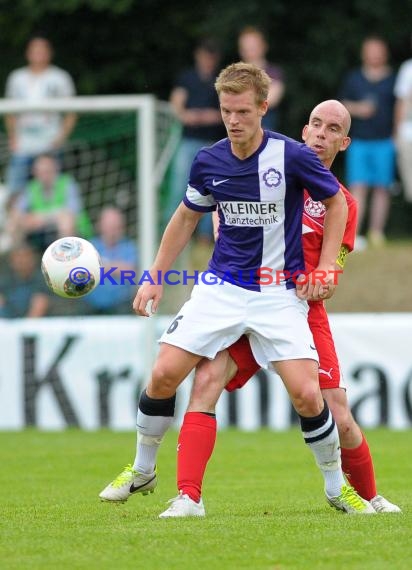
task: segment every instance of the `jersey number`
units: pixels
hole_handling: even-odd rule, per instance
[[[182,316],[179,316],[174,319],[167,330],[167,334],[173,333],[175,331],[179,324],[179,321],[183,318],[183,314]]]

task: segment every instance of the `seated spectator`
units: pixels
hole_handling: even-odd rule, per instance
[[[136,287],[126,280],[121,284],[121,271],[132,271],[136,272],[138,260],[137,248],[134,242],[125,236],[125,219],[123,214],[117,207],[107,206],[102,211],[98,223],[98,235],[90,240],[99,252],[103,266],[107,272],[112,267],[118,268],[110,274],[117,284],[112,284],[108,278],[103,284],[98,285],[94,291],[84,298],[84,302],[89,308],[91,314],[117,314],[132,314],[132,300],[134,296]]]
[[[33,318],[46,316],[49,311],[51,298],[41,272],[40,265],[40,261],[35,251],[30,245],[24,243],[14,247],[10,252],[8,256],[9,265],[7,271],[3,271],[0,277],[0,316],[7,318]]]
[[[43,154],[35,160],[33,168],[33,179],[27,184],[23,193],[18,199],[15,206],[10,214],[10,232],[17,238],[22,237],[40,251],[44,251],[56,238],[72,235],[77,235],[87,238],[91,236],[91,224],[82,206],[79,188],[75,180],[70,175],[59,172],[59,162],[51,155]]]

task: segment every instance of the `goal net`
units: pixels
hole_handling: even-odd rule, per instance
[[[91,222],[95,223],[104,205],[117,205],[126,215],[127,236],[137,240],[142,267],[148,267],[152,261],[157,242],[160,213],[161,197],[167,190],[165,183],[166,172],[180,137],[180,127],[173,114],[168,103],[159,101],[150,95],[114,96],[78,97],[71,99],[50,100],[30,106],[26,103],[3,99],[0,103],[0,115],[11,114],[26,111],[45,111],[76,112],[78,117],[76,126],[63,150],[63,170],[73,176],[79,184],[84,205]],[[4,181],[9,155],[6,133],[3,126],[0,135],[0,177]],[[0,208],[3,215],[0,221],[4,223],[4,208]],[[3,188],[2,199],[7,191]]]

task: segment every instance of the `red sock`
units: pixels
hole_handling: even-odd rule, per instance
[[[217,426],[215,417],[201,412],[187,412],[184,417],[178,440],[177,469],[177,484],[178,490],[187,495],[194,501],[199,502],[201,495],[202,482],[205,470],[214,448],[216,437]]]
[[[372,458],[370,452],[368,444],[364,436],[359,447],[353,449],[341,448],[342,469],[351,484],[363,499],[369,500],[376,496],[377,492]]]

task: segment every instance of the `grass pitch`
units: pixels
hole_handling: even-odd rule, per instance
[[[98,493],[134,455],[135,436],[131,433],[65,431],[57,433],[44,433],[29,430],[19,433],[0,433],[0,567],[4,570],[88,569],[112,570],[204,570],[279,570],[310,569],[409,570],[412,566],[412,432],[369,431],[367,435],[374,457],[379,491],[403,508],[403,515],[347,516],[328,508],[322,493],[322,479],[298,431],[244,433],[229,430],[219,433],[215,453],[208,468],[204,488],[204,498],[207,514],[205,519],[160,520],[156,517],[165,507],[165,502],[175,495],[175,431],[168,434],[159,454],[159,485],[153,495],[132,497],[127,504],[115,505],[98,502]]]

